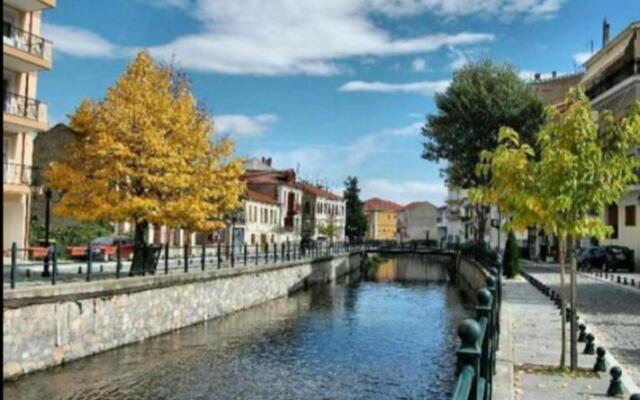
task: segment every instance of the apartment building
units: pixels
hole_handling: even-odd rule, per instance
[[[28,246],[29,214],[31,198],[33,140],[37,134],[44,132],[47,128],[47,104],[38,99],[37,92],[38,73],[52,69],[52,43],[40,36],[42,12],[55,7],[55,0],[3,0],[3,185],[3,251],[7,249],[14,243],[23,248]]]
[[[333,240],[342,241],[345,239],[346,218],[346,201],[341,197],[323,188],[311,184],[307,182],[302,182],[298,185],[303,193],[302,205],[303,203],[302,220],[302,236],[310,238],[314,240],[329,240],[321,231],[321,228],[327,224],[332,223],[336,226],[337,230]]]
[[[592,55],[585,63],[586,71],[580,83],[584,86],[593,108],[598,111],[611,110],[616,117],[622,117],[633,103],[640,100],[640,21],[633,22],[612,39],[610,39],[610,26],[605,19],[603,24],[602,35],[602,48]],[[634,250],[636,267],[640,266],[640,184],[636,184],[629,187],[627,192],[617,203],[607,205],[602,219],[613,228],[613,235],[601,244],[626,246]],[[640,157],[640,149],[635,149],[636,155]]]
[[[437,240],[438,231],[437,228],[437,221],[439,216],[439,212],[437,207],[427,201],[411,202],[403,207],[398,214],[398,228],[401,240]]]
[[[366,239],[379,240],[396,240],[398,228],[397,225],[397,214],[403,207],[396,203],[378,198],[372,198],[364,201],[364,211],[367,218],[368,227],[366,234]]]
[[[281,209],[277,201],[271,197],[255,191],[248,189],[245,196],[244,203],[244,214],[241,225],[237,225],[237,229],[244,230],[241,234],[244,244],[252,246],[259,245],[263,247],[268,244],[276,243],[281,230],[280,217]],[[238,233],[235,237],[238,238]]]

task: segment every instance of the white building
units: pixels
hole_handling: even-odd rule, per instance
[[[427,201],[413,202],[403,207],[398,213],[398,229],[401,240],[438,240],[438,230],[437,221],[439,216],[439,212],[437,207]]]
[[[308,237],[314,240],[322,240],[329,239],[321,232],[321,228],[332,222],[337,228],[336,236],[332,240],[340,241],[344,241],[345,237],[346,219],[346,201],[341,197],[322,188],[318,187],[306,182],[300,182],[299,186],[303,193],[302,230],[303,237]]]

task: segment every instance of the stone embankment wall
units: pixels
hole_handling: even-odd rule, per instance
[[[475,302],[476,298],[475,294],[480,289],[486,287],[486,279],[489,275],[486,269],[477,261],[461,256],[457,258],[456,273],[455,272],[457,286],[465,293],[466,293],[471,301]]]
[[[4,292],[3,375],[5,379],[49,367],[142,340],[147,338],[241,310],[288,294],[312,284],[326,283],[359,267],[361,262],[359,253],[346,256],[336,256],[310,262],[291,262],[269,267],[250,267],[209,271],[195,273],[131,278],[18,289]]]

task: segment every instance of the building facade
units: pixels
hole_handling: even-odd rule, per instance
[[[331,240],[344,241],[345,237],[346,219],[346,202],[343,198],[320,187],[311,184],[307,182],[300,182],[299,186],[303,193],[302,210],[302,237],[309,238],[315,240]],[[322,231],[322,227],[327,225],[332,222],[336,228],[336,232],[334,238],[328,238]]]
[[[34,136],[47,130],[47,104],[37,98],[37,82],[39,72],[51,70],[52,64],[52,43],[39,36],[42,12],[55,7],[55,0],[3,0],[3,185],[3,252],[14,243],[20,248],[28,247],[32,175],[32,157]],[[24,256],[25,252],[19,252],[20,256]]]
[[[398,230],[397,223],[397,215],[403,206],[393,202],[376,198],[372,198],[364,201],[364,210],[367,220],[367,226],[366,239],[375,240],[394,240],[398,239],[397,234]]]
[[[438,232],[437,221],[439,216],[439,212],[437,207],[426,200],[421,202],[412,202],[401,209],[398,214],[398,228],[401,240],[438,240]]]
[[[602,33],[602,48],[590,57],[585,63],[586,71],[581,83],[584,87],[593,108],[599,112],[610,109],[617,118],[622,117],[634,102],[640,101],[640,21],[633,22],[614,38],[609,40],[609,25],[605,20]],[[640,181],[630,187],[624,196],[616,203],[607,205],[602,216],[605,223],[612,227],[614,233],[611,237],[603,241],[602,244],[624,246],[634,250],[636,268],[640,267],[640,198]],[[634,151],[636,156],[640,157],[640,147]]]

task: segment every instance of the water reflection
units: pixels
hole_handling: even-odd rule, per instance
[[[373,279],[379,282],[397,281],[398,282],[444,282],[448,280],[448,275],[446,266],[433,262],[425,255],[414,255],[408,254],[406,255],[399,255],[383,262],[374,269],[369,271],[369,278]]]
[[[420,284],[396,282],[399,276],[414,281],[419,274],[419,259],[387,263],[375,276],[382,282],[362,281],[357,275],[345,278],[336,284],[318,287],[222,318],[35,374],[5,385],[3,391],[6,399],[342,399],[447,399],[452,389],[456,342],[455,327],[465,316],[457,290],[445,284]]]

